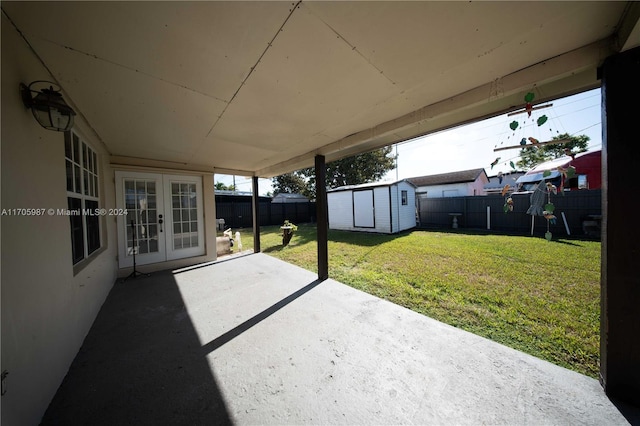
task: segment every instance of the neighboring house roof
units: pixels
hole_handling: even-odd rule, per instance
[[[484,168],[452,172],[411,178],[406,179],[418,187],[446,184],[450,184],[470,182],[474,182],[480,176],[483,174],[488,178],[484,169]]]
[[[497,175],[489,177],[489,183],[485,184],[484,187],[485,191],[490,192],[501,192],[505,185],[509,184],[512,188],[515,187],[516,181],[517,179],[526,173],[522,171],[514,171],[510,172],[502,173],[502,182]]]
[[[278,194],[273,197],[275,198],[308,198],[303,195],[298,193],[278,193]]]
[[[327,192],[333,192],[358,189],[364,188],[386,186],[391,186],[396,185],[402,182],[405,182],[415,187],[416,185],[409,181],[409,179],[403,179],[398,181],[392,182],[388,181],[378,182],[374,182],[362,184],[354,185],[348,185],[335,188],[327,190]]]
[[[277,202],[292,201],[296,200],[301,201],[309,201],[309,198],[301,194],[297,193],[279,193],[273,197],[273,202]]]
[[[252,192],[243,191],[227,190],[221,190],[215,189],[214,191],[215,195],[236,196],[246,196],[250,197],[252,196]]]

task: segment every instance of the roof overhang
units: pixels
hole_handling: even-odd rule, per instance
[[[538,103],[598,87],[597,68],[610,54],[639,45],[639,5],[631,2],[241,2],[2,2],[3,23],[17,31],[52,75],[40,77],[57,81],[63,89],[64,96],[110,153],[112,164],[179,169],[269,177],[312,165],[314,156],[323,155],[330,161],[502,113],[522,105],[525,92],[534,91]]]

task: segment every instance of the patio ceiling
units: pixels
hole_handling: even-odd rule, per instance
[[[596,69],[609,54],[639,45],[638,6],[623,2],[125,2],[2,2],[2,10],[61,85],[66,99],[83,116],[110,153],[114,164],[141,164],[268,177],[312,165],[314,155],[323,154],[329,161],[505,111],[522,103],[524,93],[533,90],[541,101],[597,87]],[[36,80],[49,76],[24,76]]]

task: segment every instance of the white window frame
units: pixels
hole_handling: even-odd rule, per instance
[[[76,130],[65,131],[65,171],[67,191],[67,207],[71,198],[80,200],[80,214],[82,225],[82,257],[74,260],[72,252],[72,262],[74,266],[78,265],[100,250],[103,246],[101,216],[97,214],[83,214],[89,210],[100,208],[100,166],[99,156],[95,149]],[[87,222],[90,218],[97,221],[97,246],[89,253],[89,243],[88,226]],[[69,210],[70,216],[69,226],[71,227],[75,212]],[[73,230],[70,229],[72,248],[74,244]],[[89,207],[87,202],[96,202],[95,206]],[[78,150],[74,147],[76,139],[78,144]],[[68,164],[71,166],[71,177],[69,173]],[[78,172],[80,176],[76,178]]]

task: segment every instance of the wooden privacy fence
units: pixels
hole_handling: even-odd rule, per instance
[[[315,218],[316,207],[315,202],[297,203],[272,203],[269,201],[259,201],[259,223],[261,226],[274,225],[282,225],[286,219],[295,224],[313,222]],[[216,218],[225,220],[225,228],[249,228],[253,226],[252,207],[250,196],[247,200],[231,201],[216,201]]]
[[[475,229],[485,229],[523,234],[531,233],[532,218],[526,212],[530,205],[530,194],[513,194],[514,208],[512,212],[504,213],[503,207],[506,199],[499,195],[457,197],[443,198],[430,198],[422,194],[417,194],[420,225],[424,227],[451,228],[453,221],[453,214],[462,213],[457,218],[458,226],[462,228]],[[599,231],[594,230],[595,225],[599,226],[602,209],[601,202],[601,190],[566,191],[563,195],[551,195],[551,202],[555,205],[556,225],[550,225],[550,230],[554,236],[567,236],[567,226],[572,236],[599,236]],[[547,229],[547,220],[539,215],[534,218],[534,235],[544,235]]]

